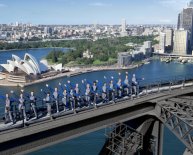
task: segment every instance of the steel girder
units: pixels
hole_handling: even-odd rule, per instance
[[[177,98],[172,98],[162,101],[158,102],[156,110],[157,110],[159,119],[164,123],[164,125],[170,129],[184,144],[193,154],[193,100],[185,98],[186,97],[179,97]]]

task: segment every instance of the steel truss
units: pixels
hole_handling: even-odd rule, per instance
[[[105,131],[105,134],[108,139],[107,138],[108,142],[107,149],[111,151],[110,152],[109,154],[118,155],[125,155],[129,152],[136,152],[142,149],[143,147],[143,135],[130,127],[128,125],[121,123],[120,124],[112,125],[113,126],[108,126]]]
[[[185,97],[181,96],[183,97],[174,98],[166,99],[168,100],[158,102],[157,108],[159,119],[176,135],[185,145],[193,154],[193,102],[192,97]]]

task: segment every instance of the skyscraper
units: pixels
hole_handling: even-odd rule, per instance
[[[182,27],[181,22],[181,13],[179,13],[178,16],[177,29],[178,30]]]
[[[165,53],[166,39],[166,34],[162,32],[160,34],[159,50],[160,53]]]
[[[193,7],[193,0],[191,0],[188,5],[189,7]]]
[[[44,27],[44,33],[47,34],[48,32],[48,27]]]
[[[188,54],[191,54],[192,49],[193,45],[193,0],[191,0],[187,7],[188,8],[183,8],[182,12],[178,15],[178,20],[177,29],[180,30],[180,29],[187,30],[190,35],[188,35],[189,39],[188,37]]]
[[[166,38],[166,46],[168,47],[172,47],[173,43],[173,29],[167,29],[165,30]]]
[[[121,36],[123,37],[128,35],[126,29],[126,20],[124,19],[122,19],[121,28]]]
[[[121,25],[122,32],[125,32],[126,30],[126,20],[124,19],[122,19],[122,27]]]
[[[188,36],[189,34],[187,30],[176,30],[174,33],[174,43],[173,52],[176,54],[182,55],[186,55],[188,50],[188,38],[189,38]]]

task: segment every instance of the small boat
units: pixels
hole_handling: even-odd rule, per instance
[[[170,57],[169,59],[166,59],[165,61],[166,63],[170,63],[171,61]]]
[[[143,63],[146,65],[150,63],[151,62],[147,61]]]
[[[170,63],[170,60],[167,60],[164,62],[169,63]]]
[[[180,62],[183,64],[187,63],[188,61],[184,59]]]
[[[164,62],[166,60],[163,58],[161,58],[161,62]]]

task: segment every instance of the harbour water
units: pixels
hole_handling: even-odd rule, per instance
[[[23,58],[23,57],[25,54],[26,53],[32,54],[37,60],[41,60],[42,58],[46,57],[46,56],[50,51],[54,50],[58,50],[58,49],[62,51],[66,51],[69,49],[67,48],[42,48],[44,49],[40,48],[36,48],[38,49],[34,49],[18,50],[4,50],[6,51],[1,50],[0,52],[1,60],[0,58],[0,63],[6,63],[6,60],[11,59],[11,55],[14,54],[22,58]]]
[[[55,154],[60,155],[66,154],[67,155],[97,155],[102,147],[105,141],[104,130],[101,130],[96,132],[85,135],[78,138],[61,143],[41,150],[29,154],[32,155],[51,155]],[[130,70],[128,70],[129,78],[131,78],[132,74],[136,74],[136,77],[143,78],[150,83],[157,80],[161,78],[165,79],[169,79],[180,76],[193,76],[193,64],[181,64],[172,62],[167,64],[156,60],[148,64],[141,67]],[[58,86],[59,82],[63,84],[68,80],[74,83],[80,83],[81,80],[86,79],[90,81],[98,80],[100,81],[104,81],[104,75],[108,80],[112,75],[115,79],[119,77],[118,73],[120,72],[123,79],[125,75],[125,71],[104,71],[89,73],[84,74],[72,77],[67,77],[61,78],[47,82],[50,86],[54,87]],[[183,144],[167,129],[165,127],[164,140],[164,155],[182,155],[185,148]],[[31,50],[30,54],[34,55],[39,61],[44,56],[51,50],[47,49],[41,49],[37,50]],[[10,59],[10,55],[13,53],[17,55],[22,56],[21,52],[15,51],[5,52],[0,53],[1,62],[5,63],[7,59]],[[25,91],[30,91],[32,90],[39,93],[41,88],[45,89],[46,82],[36,85],[30,86],[25,88]],[[13,89],[17,93],[21,88],[12,88],[0,87],[0,95],[2,95],[9,91]],[[3,107],[3,101],[0,101],[2,107]],[[3,108],[0,109],[1,112],[3,112]],[[23,55],[24,53],[27,51],[23,51]]]

